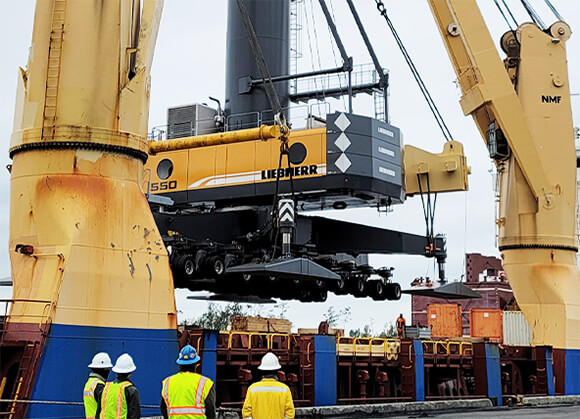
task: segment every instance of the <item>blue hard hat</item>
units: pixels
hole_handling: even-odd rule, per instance
[[[186,365],[193,364],[199,361],[201,359],[197,354],[196,350],[191,345],[187,345],[181,349],[178,359],[176,361],[177,364],[182,365]]]

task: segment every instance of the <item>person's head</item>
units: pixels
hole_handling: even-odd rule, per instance
[[[98,374],[104,378],[107,379],[111,369],[112,365],[111,360],[108,354],[104,352],[100,352],[95,355],[92,360],[91,364],[88,365],[92,372]]]
[[[190,345],[185,345],[181,350],[178,358],[176,362],[180,367],[180,371],[194,372],[197,366],[197,363],[200,359],[195,349]]]
[[[403,318],[403,314],[401,312],[399,317],[402,318]]]
[[[132,372],[136,370],[136,367],[131,356],[125,353],[117,358],[115,365],[112,369],[113,372],[117,373],[117,379],[122,380],[127,379],[131,376]]]
[[[273,375],[275,376],[277,373],[277,371],[281,369],[278,358],[274,353],[268,352],[262,357],[261,363],[257,368],[262,371],[264,376]]]

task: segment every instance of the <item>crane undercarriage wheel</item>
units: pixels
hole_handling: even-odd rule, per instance
[[[253,295],[254,281],[252,275],[248,274],[239,274],[234,276],[233,280],[234,288],[239,295],[245,296],[249,295]]]
[[[184,255],[180,255],[175,258],[171,265],[172,270],[174,277],[174,283],[176,288],[188,287],[189,283],[195,278],[196,267],[194,255],[186,254]]]
[[[390,284],[386,284],[381,280],[374,280],[372,281],[368,281],[366,285],[366,290],[368,295],[374,300],[379,301],[383,301],[387,299],[388,289]]]
[[[402,294],[400,285],[397,283],[388,283],[386,284],[387,288],[386,297],[389,300],[398,300],[401,298]]]
[[[298,299],[302,302],[325,302],[328,296],[328,292],[325,288],[321,289],[310,288],[303,288],[300,292]]]
[[[332,281],[330,288],[336,295],[344,295],[348,294],[348,289],[346,277],[345,275],[341,275],[340,279],[336,280],[337,281]]]
[[[367,295],[366,290],[366,276],[361,275],[357,275],[349,281],[351,281],[351,292],[355,297],[359,297],[359,298],[368,296]]]

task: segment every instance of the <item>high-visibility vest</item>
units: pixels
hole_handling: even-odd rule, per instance
[[[106,383],[102,393],[100,406],[101,406],[100,416],[99,419],[127,419],[127,406],[125,393],[125,389],[133,384],[127,380],[120,383],[110,382]]]
[[[96,387],[99,383],[105,385],[105,382],[99,378],[95,377],[89,377],[85,385],[83,393],[83,398],[85,410],[85,415],[87,419],[94,419],[96,415],[97,407],[97,403],[94,397],[94,391]]]
[[[162,396],[167,406],[167,412],[169,417],[178,417],[181,419],[205,419],[205,401],[213,385],[212,380],[199,374],[190,372],[180,372],[163,380],[162,387]]]

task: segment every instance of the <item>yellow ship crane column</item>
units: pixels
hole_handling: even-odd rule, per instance
[[[502,37],[502,46],[509,57],[502,63],[475,0],[428,0],[460,83],[463,95],[460,102],[465,115],[471,114],[495,161],[500,179],[499,217],[497,221],[503,264],[518,303],[532,328],[534,344],[554,347],[556,392],[580,395],[580,277],[576,261],[576,162],[565,45],[572,31],[565,22],[556,22],[545,32],[533,23],[525,23]]]
[[[43,0],[37,2],[32,43],[26,70],[21,70],[14,128],[10,149],[13,160],[11,171],[10,232],[9,244],[14,287],[14,298],[2,344],[22,344],[21,358],[2,359],[3,366],[10,371],[6,388],[18,388],[10,394],[18,399],[77,401],[85,379],[86,365],[96,352],[106,351],[114,358],[125,352],[131,354],[138,368],[133,380],[140,391],[142,404],[157,405],[159,400],[157,384],[175,368],[174,359],[177,349],[176,312],[172,277],[167,253],[140,186],[143,179],[143,165],[148,155],[147,131],[151,64],[163,4],[162,0]],[[61,417],[82,416],[82,406],[31,405],[26,414],[32,417]],[[23,417],[25,405],[15,404],[15,417]]]

